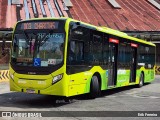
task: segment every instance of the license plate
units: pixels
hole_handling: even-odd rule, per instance
[[[26,92],[29,93],[35,93],[35,90],[27,89],[26,88]]]

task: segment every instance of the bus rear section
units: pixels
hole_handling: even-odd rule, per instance
[[[24,21],[17,23],[17,24],[13,34],[12,51],[10,66],[10,90],[13,91],[42,94],[55,95],[67,96],[67,90],[65,80],[69,79],[68,78],[65,73],[66,68],[65,68],[64,64],[65,60],[65,40],[66,36],[65,27],[65,20],[63,19],[60,20],[56,19],[45,19],[41,20],[39,19],[35,19],[33,20]]]

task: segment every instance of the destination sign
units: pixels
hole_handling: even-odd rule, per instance
[[[34,29],[58,29],[58,23],[60,22],[55,21],[57,22],[53,21],[30,21],[32,22],[28,22],[20,23],[18,24],[17,29],[25,30]]]

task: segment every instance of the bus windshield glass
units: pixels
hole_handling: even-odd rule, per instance
[[[63,62],[64,40],[65,34],[62,32],[58,32],[50,29],[46,30],[36,30],[28,29],[24,29],[22,30],[17,30],[14,35],[12,46],[12,53],[11,62],[16,65],[23,66],[43,66],[41,67],[53,66],[57,65]]]

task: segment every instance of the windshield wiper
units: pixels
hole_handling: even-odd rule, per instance
[[[47,37],[46,36],[50,34],[52,31],[53,30],[51,30],[47,32],[45,36],[44,36],[40,39],[38,39],[38,35],[36,33],[35,40],[35,47],[36,51],[35,49],[34,52],[33,58],[35,56],[36,52],[37,51],[39,54],[39,47],[43,45],[47,40]],[[43,42],[43,43],[42,44],[42,42]]]
[[[52,33],[52,30],[48,31],[50,32],[46,32],[48,33],[44,36],[43,37],[41,40],[40,44],[38,45],[42,46],[47,40],[46,38],[48,38],[46,36]],[[43,43],[42,44],[42,42],[43,42]]]

